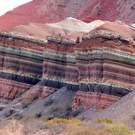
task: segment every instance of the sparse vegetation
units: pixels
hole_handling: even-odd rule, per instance
[[[110,118],[99,118],[95,121],[98,123],[104,123],[105,125],[104,126],[104,130],[111,134],[112,135],[133,135],[133,131],[131,131],[127,125],[121,123],[115,122]]]
[[[101,129],[96,129],[88,127],[84,125],[76,126],[75,124],[74,126],[72,125],[73,126],[68,126],[66,130],[64,135],[111,135],[105,131]]]
[[[107,123],[108,124],[113,123],[113,120],[110,118],[98,118],[96,121],[96,122],[101,123]]]
[[[81,120],[74,118],[69,119],[61,118],[53,118],[55,119],[45,120],[47,123],[47,124],[52,125],[81,125],[82,121],[81,123]]]
[[[125,125],[120,123],[117,123],[113,124],[109,124],[105,126],[105,131],[107,131],[107,132],[112,134],[110,135],[133,135],[134,133],[128,128],[129,127]]]
[[[36,127],[35,128],[35,124],[29,118],[28,121],[22,121],[22,122],[14,120],[10,120],[5,124],[4,124],[5,126],[0,127],[0,135],[52,135],[53,132],[53,135],[59,135],[60,132],[61,134],[62,135],[135,135],[133,131],[128,128],[129,127],[123,124],[114,122],[113,120],[108,119],[110,118],[105,118],[103,119],[101,118],[97,120],[98,124],[104,122],[102,123],[106,123],[99,126],[95,126],[91,127],[84,122],[83,122],[78,119],[72,118],[68,119],[62,118],[56,118],[52,119],[44,120],[42,124],[43,124],[42,126],[36,125]],[[27,126],[30,125],[30,128],[33,127],[30,131],[28,126],[26,129],[25,127],[25,123]],[[59,126],[60,128],[62,124],[62,131],[61,129],[59,133]],[[44,128],[40,129],[39,127],[42,127],[44,124]],[[37,118],[35,122],[39,124],[37,121],[38,120]],[[112,121],[113,121],[113,122],[109,122]],[[34,126],[32,125],[34,124]]]
[[[125,125],[120,123],[106,123],[103,127],[93,128],[89,127],[85,125],[76,125],[68,126],[68,127],[65,132],[65,135],[134,135],[134,132],[128,128],[129,127]]]

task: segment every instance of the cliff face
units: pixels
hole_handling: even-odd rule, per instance
[[[1,83],[0,88],[0,97],[3,98],[12,100],[23,93],[38,82],[42,76],[42,68],[43,58],[42,54],[43,50],[43,43],[39,41],[40,42],[34,40],[25,38],[20,36],[17,36],[13,34],[3,33],[1,33],[0,36],[0,79]]]
[[[60,40],[52,38],[53,39],[49,38],[48,44],[46,46],[44,59],[43,72],[43,76],[44,80],[50,80],[51,86],[57,87],[61,87],[67,85],[69,89],[82,91],[82,93],[76,96],[73,102],[73,108],[75,109],[77,106],[86,105],[86,107],[93,107],[97,106],[98,109],[102,109],[107,107],[129,92],[135,89],[134,82],[134,66],[134,30],[129,26],[118,22],[110,23],[112,22],[107,22],[86,34],[82,37],[82,41],[77,44],[64,40]],[[102,104],[96,104],[100,102]]]
[[[86,26],[72,26],[72,29],[67,27],[67,23],[64,25],[63,21],[59,23],[51,24],[49,26],[57,28],[61,26],[59,29],[66,30],[67,33],[74,34],[74,32],[78,33],[76,27],[80,30],[82,34],[74,40],[67,39],[66,35],[61,35],[53,36],[49,37],[44,40],[24,36],[13,33],[0,33],[0,56],[1,60],[0,79],[1,82],[0,87],[0,93],[1,99],[7,99],[7,101],[13,100],[12,104],[9,105],[14,107],[13,108],[19,104],[19,109],[23,109],[33,102],[33,100],[39,99],[42,100],[54,93],[59,89],[65,87],[67,92],[69,90],[72,96],[70,99],[72,110],[77,110],[81,105],[86,109],[91,108],[99,110],[106,108],[114,103],[127,94],[135,89],[135,71],[133,70],[135,66],[135,43],[134,39],[135,35],[134,32],[135,32],[134,28],[121,22],[98,21],[93,23],[87,24],[74,20],[73,22],[76,24],[81,24]],[[45,109],[44,107],[39,109],[41,112]],[[70,20],[67,21],[71,23],[71,17]],[[87,31],[84,29],[87,28]],[[27,112],[27,108],[25,111]],[[1,111],[0,114],[1,117]]]
[[[76,18],[89,22],[94,20],[96,19],[111,20],[109,21],[121,20],[129,23],[133,23],[135,20],[135,4],[134,0],[112,0],[114,1],[106,0],[57,0],[33,0],[33,1],[27,4],[21,6],[6,14],[1,17],[0,18],[0,30],[8,30],[16,26],[24,24],[27,24],[31,22],[41,23],[52,22],[56,22],[70,16]]]

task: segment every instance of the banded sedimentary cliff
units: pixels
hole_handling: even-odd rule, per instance
[[[0,97],[8,99],[13,99],[15,98],[27,90],[38,82],[42,76],[42,72],[43,54],[42,56],[44,45],[42,40],[42,42],[37,40],[27,38],[15,35],[16,34],[8,33],[0,33],[0,79],[1,83],[0,88]]]
[[[134,82],[135,82],[134,77],[135,72],[134,69],[134,56],[135,58],[134,51],[134,32],[135,31],[122,24],[108,23],[97,28],[82,37],[82,42],[77,44],[73,42],[67,42],[63,40],[61,41],[59,40],[49,39],[48,43],[44,52],[44,63],[43,78],[46,80],[50,80],[52,86],[61,87],[67,85],[69,89],[75,90],[79,90],[84,92],[84,96],[82,96],[80,101],[88,103],[88,101],[85,95],[89,95],[90,99],[89,100],[89,108],[93,103],[97,104],[94,101],[97,97],[102,104],[96,106],[100,109],[103,108],[108,107],[108,104],[115,102],[121,97],[125,95],[131,91],[135,89]],[[94,97],[95,93],[94,94],[88,92],[95,92],[98,94]],[[103,100],[105,96],[107,100]],[[117,28],[119,25],[119,31]],[[114,97],[115,100],[113,100],[113,95]],[[127,32],[130,31],[130,34]],[[73,103],[77,101],[73,101]]]
[[[135,73],[134,69],[135,65],[135,57],[134,53],[135,49],[134,34],[135,30],[131,27],[127,25],[120,22],[106,22],[91,30],[75,40],[70,40],[62,36],[53,37],[48,37],[47,41],[45,40],[41,40],[30,37],[25,37],[21,35],[17,35],[13,33],[0,33],[0,49],[1,65],[0,78],[1,82],[0,89],[0,94],[1,98],[9,99],[11,100],[15,99],[21,95],[23,95],[21,99],[23,103],[34,99],[38,97],[45,98],[60,88],[67,87],[68,90],[77,92],[72,102],[72,109],[75,110],[82,106],[86,109],[90,108],[103,109],[111,105],[122,97],[127,94],[135,88]]]
[[[98,110],[96,109],[101,110],[107,108],[113,104],[113,103],[118,101],[120,98],[121,97],[110,95],[105,94],[94,92],[88,92],[78,91],[74,97],[72,105],[72,110],[74,111],[78,110],[80,106],[85,108],[86,109],[93,109]]]

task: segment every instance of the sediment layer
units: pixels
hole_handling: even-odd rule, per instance
[[[32,88],[36,85],[40,92],[40,87],[51,87],[51,92],[55,92],[52,88],[57,89],[62,87],[66,87],[70,90],[77,91],[76,95],[73,101],[73,110],[78,107],[82,105],[86,108],[94,107],[95,106],[99,109],[103,109],[107,107],[115,102],[127,94],[135,89],[135,70],[134,72],[135,64],[135,44],[133,35],[123,33],[123,31],[119,33],[115,30],[110,29],[103,27],[95,29],[94,30],[84,35],[80,41],[76,41],[68,40],[63,37],[55,38],[57,37],[48,37],[47,42],[43,40],[37,40],[30,37],[25,37],[11,33],[0,33],[0,57],[1,61],[0,66],[0,79],[6,82],[1,83],[0,96],[5,98],[12,99]],[[99,98],[99,94],[101,104],[97,105],[95,101]],[[47,93],[42,93],[44,98]],[[37,83],[41,81],[43,83]],[[81,92],[83,94],[77,94]]]
[[[43,50],[44,46],[43,42],[29,38],[25,37],[27,38],[21,36],[10,33],[0,33],[0,77],[1,83],[0,88],[0,97],[3,97],[9,99],[13,99],[20,95],[34,85],[40,81],[42,77],[42,72],[43,54]]]
[[[125,95],[129,92],[135,89],[135,73],[134,69],[135,65],[135,59],[134,50],[135,52],[134,43],[134,39],[131,37],[126,37],[125,34],[117,33],[111,31],[111,30],[99,29],[99,28],[89,33],[82,38],[82,42],[74,44],[70,42],[65,44],[62,42],[54,41],[54,39],[51,40],[50,38],[45,50],[44,49],[43,80],[49,80],[58,85],[64,84],[71,87],[69,88],[79,90],[84,92],[84,95],[90,92],[94,92],[89,94],[89,98],[91,97],[95,100],[99,97],[94,94],[97,92],[102,94],[104,100],[104,95],[108,101],[104,101],[98,108],[105,108],[115,102],[121,97]],[[112,96],[116,96],[116,100],[112,100]],[[90,101],[88,101],[91,107]],[[102,103],[102,97],[101,100]],[[83,105],[83,99],[82,102]],[[85,100],[84,103],[85,105]]]
[[[86,109],[91,109],[89,108],[101,110],[104,109],[108,107],[119,100],[120,99],[119,97],[105,94],[98,93],[94,92],[90,92],[78,91],[75,96],[73,100],[72,107],[72,108],[75,112],[79,107],[84,107]]]

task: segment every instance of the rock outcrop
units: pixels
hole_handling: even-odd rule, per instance
[[[38,82],[39,82],[42,76],[42,72],[43,54],[42,56],[44,45],[44,41],[41,41],[23,37],[21,36],[10,33],[0,33],[0,57],[1,61],[0,66],[0,79],[1,83],[0,88],[0,97],[8,99],[12,99],[11,100],[15,98],[27,90]]]
[[[84,92],[84,94],[91,96],[91,94],[86,92],[96,92],[97,94],[96,96],[92,96],[96,99],[101,97],[105,94],[108,100],[104,102],[104,98],[101,98],[101,101],[103,104],[97,106],[99,109],[108,106],[107,104],[111,101],[110,105],[111,104],[121,97],[127,94],[135,88],[134,83],[134,30],[127,25],[118,22],[114,23],[108,22],[105,24],[100,26],[86,34],[82,37],[82,41],[76,44],[73,42],[68,41],[68,43],[65,39],[59,40],[60,39],[49,38],[46,48],[44,52],[43,79],[46,80],[50,80],[50,85],[58,88],[67,85],[69,89],[76,90],[80,90]],[[115,100],[112,100],[112,96],[116,96]],[[93,101],[89,102],[89,106],[91,106],[91,102]],[[110,99],[107,95],[111,95]],[[87,100],[86,98],[83,100]]]
[[[95,110],[102,110],[107,108],[113,104],[113,103],[118,101],[120,99],[119,97],[110,95],[104,94],[93,92],[88,92],[78,91],[74,97],[72,105],[72,110],[75,111],[79,109],[80,106],[81,108],[81,106],[85,108],[86,109],[90,109],[88,108]]]
[[[83,31],[80,37],[76,37],[76,40],[70,40],[62,35],[56,36],[51,36],[44,40],[31,37],[27,37],[13,33],[0,33],[0,50],[1,64],[0,79],[1,83],[0,88],[0,93],[1,99],[7,99],[7,101],[14,100],[10,105],[13,106],[17,104],[15,103],[20,103],[22,109],[26,107],[34,100],[37,98],[41,100],[48,97],[60,89],[66,86],[66,93],[68,90],[73,94],[71,99],[70,97],[71,106],[73,110],[76,110],[82,106],[85,109],[89,109],[89,108],[98,110],[106,108],[114,103],[127,94],[135,89],[135,73],[134,69],[135,65],[135,43],[134,39],[135,35],[135,31],[134,28],[121,22],[110,22],[106,21],[100,25],[89,25],[89,32]],[[51,24],[51,26],[60,27],[59,23],[55,24]],[[40,103],[36,100],[37,104]],[[71,32],[68,28],[69,32]],[[29,111],[30,114],[30,108]]]
[[[70,41],[71,40],[76,41],[77,37],[78,38],[80,39],[77,41],[81,41],[81,37],[85,34],[83,33],[87,33],[104,24],[108,21],[106,21],[96,20],[90,23],[86,23],[77,19],[70,17],[68,17],[63,20],[59,22],[53,23],[42,24],[40,23],[31,23],[27,25],[20,25],[12,29],[11,32],[12,32],[26,36],[31,36],[35,38],[42,39],[48,39],[48,37],[54,37],[58,39],[58,38],[63,37],[68,40]]]

